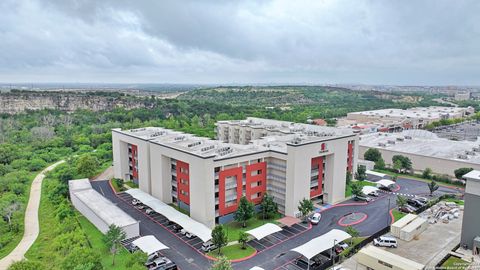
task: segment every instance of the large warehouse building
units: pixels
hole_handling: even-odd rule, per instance
[[[454,177],[454,170],[462,167],[473,168],[480,171],[480,141],[455,141],[444,138],[440,138],[435,134],[431,132],[423,130],[407,130],[400,133],[376,133],[361,135],[359,143],[359,157],[363,157],[365,152],[370,148],[375,148],[380,151],[386,164],[392,166],[392,157],[395,155],[403,155],[409,157],[412,162],[413,169],[416,171],[424,171],[427,167],[439,174],[447,174]]]
[[[322,200],[326,203],[336,203],[344,198],[346,173],[355,169],[358,149],[358,137],[350,131],[311,125],[255,118],[248,118],[247,120],[223,121],[217,123],[217,140],[210,139],[156,127],[150,127],[123,131],[115,128],[112,132],[115,177],[137,182],[140,189],[167,203],[174,203],[189,211],[191,217],[212,228],[215,223],[223,223],[231,220],[241,197],[245,196],[250,201],[256,204],[260,203],[265,192],[272,195],[277,203],[281,212],[289,216],[298,216],[298,202],[304,198],[312,198]]]

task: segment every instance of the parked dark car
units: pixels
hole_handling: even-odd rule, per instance
[[[174,223],[172,227],[172,230],[175,232],[180,232],[183,228],[179,225]]]
[[[398,208],[399,210],[400,211],[404,213],[414,213],[414,212],[410,207],[406,206],[403,206]]]
[[[424,206],[426,204],[424,203],[419,200],[415,198],[409,198],[407,201],[408,204],[414,207],[419,208]]]
[[[132,243],[131,243],[127,245],[126,246],[125,248],[131,253],[133,253],[138,250],[138,247]]]

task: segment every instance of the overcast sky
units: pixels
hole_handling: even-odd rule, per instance
[[[0,0],[0,82],[106,82],[129,83],[149,82],[158,83],[340,83],[438,85],[480,85],[480,1],[424,0],[372,1],[364,0],[336,1],[235,1],[95,0]]]

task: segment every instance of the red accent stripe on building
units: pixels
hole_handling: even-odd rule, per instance
[[[312,169],[318,169],[318,179],[317,177],[318,183],[318,188],[316,189],[311,189],[310,192],[310,196],[311,198],[319,195],[323,193],[322,187],[323,179],[323,157],[317,157],[311,159],[311,165]]]
[[[138,149],[137,145],[135,145],[131,144],[132,160],[131,165],[132,163],[132,174],[133,178],[138,180],[138,168],[136,166],[136,158],[138,154]]]
[[[222,216],[236,211],[242,194],[242,185],[243,187],[242,178],[242,166],[234,168],[223,170],[219,172],[219,212],[220,216]],[[236,189],[237,193],[236,203],[229,206],[225,206],[226,200],[226,196],[225,181],[227,177],[235,177],[237,185]]]
[[[253,164],[246,166],[246,199],[256,204],[260,203],[266,191],[266,162],[261,162]],[[260,193],[258,197],[252,199],[253,194],[254,195],[258,193]],[[252,185],[259,183],[257,186],[252,186]],[[251,173],[258,173],[254,175]]]
[[[190,195],[189,186],[189,164],[181,161],[177,160],[176,164],[177,184],[177,198],[181,201],[188,205],[190,204],[190,198],[189,200]],[[181,182],[183,181],[184,183]],[[185,193],[187,194],[182,194]]]
[[[353,142],[349,142],[348,145],[348,154],[347,171],[351,173],[353,168]]]

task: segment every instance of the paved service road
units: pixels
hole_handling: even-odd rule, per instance
[[[295,236],[286,241],[263,250],[251,259],[233,264],[235,269],[249,269],[254,266],[259,266],[265,269],[275,269],[280,268],[300,256],[300,255],[289,250],[292,249],[335,228],[344,230],[345,228],[337,224],[338,220],[349,213],[356,212],[363,212],[369,216],[362,222],[353,226],[359,231],[361,236],[367,236],[375,233],[382,229],[391,223],[391,217],[389,211],[396,206],[396,194],[382,194],[379,198],[367,204],[350,201],[330,208],[322,211],[322,217],[320,223],[314,226],[309,230]],[[178,264],[181,269],[208,269],[212,263],[195,249],[189,246],[179,238],[150,219],[145,215],[130,204],[125,202],[116,196],[111,189],[107,181],[96,181],[91,183],[97,190],[120,207],[134,218],[140,221],[140,230],[142,235],[146,235],[150,234],[154,235],[162,242],[171,248],[162,253]],[[404,179],[400,179],[396,182],[403,186],[398,192],[403,193],[422,194],[429,193],[426,183],[413,180]],[[436,192],[443,193],[456,193],[456,189],[442,187]]]
[[[51,165],[38,174],[34,179],[31,186],[30,194],[28,203],[26,208],[24,222],[24,233],[23,237],[20,242],[14,250],[0,261],[0,269],[7,269],[10,264],[16,261],[23,260],[25,254],[38,237],[39,231],[38,209],[40,204],[41,192],[42,183],[46,173],[54,169],[54,168],[65,161],[63,160]]]

